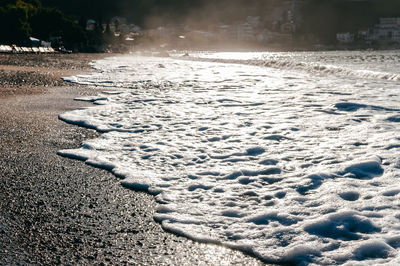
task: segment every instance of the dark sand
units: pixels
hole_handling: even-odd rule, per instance
[[[86,265],[91,264],[186,265],[250,265],[261,264],[258,260],[227,248],[214,245],[202,244],[165,232],[152,218],[156,204],[154,198],[146,193],[132,191],[121,186],[118,179],[106,171],[88,166],[82,162],[60,157],[56,154],[58,150],[79,147],[83,140],[98,135],[94,131],[66,124],[58,119],[58,114],[89,104],[73,101],[74,97],[97,94],[98,89],[67,84],[60,80],[61,76],[91,71],[87,62],[105,55],[0,55],[0,265],[40,264],[45,265],[63,264]]]

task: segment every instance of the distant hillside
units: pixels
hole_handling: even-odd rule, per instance
[[[112,17],[117,15],[127,17],[130,22],[139,24],[143,24],[151,18],[158,18],[159,23],[165,23],[171,21],[181,21],[190,17],[197,19],[202,19],[206,17],[210,20],[216,20],[231,21],[247,15],[251,15],[268,16],[273,8],[282,4],[288,1],[282,0],[171,0],[71,0],[67,1],[63,0],[41,0],[43,6],[50,7],[57,7],[65,13],[74,16],[77,20],[81,17],[96,19],[101,20],[105,23]],[[361,18],[363,24],[365,20],[371,21],[363,17],[369,16],[371,20],[381,16],[398,16],[400,12],[400,0],[306,0],[308,7],[314,7],[313,13],[324,22],[325,15],[328,15],[328,20],[333,13],[335,23],[345,23],[340,17],[340,15],[346,16],[346,21],[351,20],[352,13],[356,19]]]
[[[301,29],[301,33],[308,34],[312,34],[318,38],[322,43],[331,43],[335,41],[337,32],[354,32],[358,30],[367,28],[377,23],[380,17],[396,17],[400,16],[400,0],[308,0],[303,9],[304,22]]]
[[[190,16],[195,18],[207,16],[211,19],[233,20],[248,15],[257,15],[264,16],[272,6],[280,5],[284,0],[221,0],[217,1],[213,0],[99,0],[95,1],[89,0],[71,0],[67,1],[61,0],[41,0],[43,6],[52,7],[57,7],[65,13],[73,16],[78,19],[81,16],[96,19],[100,19],[105,22],[115,15],[127,17],[130,22],[141,24],[152,18],[156,17],[161,18],[160,23],[164,22],[177,21],[182,19],[186,19]]]
[[[108,23],[113,16],[122,16],[127,18],[128,22],[137,24],[146,29],[171,24],[198,26],[207,29],[211,26],[219,23],[232,24],[244,21],[247,16],[261,16],[262,27],[269,27],[265,22],[272,23],[268,18],[276,17],[276,10],[285,5],[290,6],[290,0],[134,0],[40,0],[0,0],[0,25],[7,25],[7,27],[0,27],[0,42],[7,43],[18,43],[22,42],[32,35],[45,39],[52,37],[59,36],[68,47],[82,47],[93,44],[98,45],[103,42],[102,30],[100,25]],[[302,37],[309,35],[323,43],[333,43],[337,32],[350,32],[369,27],[377,22],[379,17],[400,17],[400,0],[291,0],[297,3],[305,3],[300,11],[302,19],[296,27],[296,35]],[[94,34],[90,32],[85,32],[87,19],[95,19],[98,31]]]

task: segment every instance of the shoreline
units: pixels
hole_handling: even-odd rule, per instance
[[[72,100],[77,97],[99,94],[102,89],[61,82],[60,77],[91,71],[88,62],[113,55],[107,54],[50,55],[14,55],[8,56],[0,55],[0,71],[2,80],[0,93],[0,264],[94,264],[187,265],[200,264],[215,265],[228,264],[253,265],[262,264],[259,260],[234,250],[216,245],[199,243],[164,231],[159,224],[154,221],[153,216],[156,205],[154,197],[143,192],[132,191],[120,185],[120,180],[107,171],[89,166],[80,161],[64,158],[56,154],[59,149],[78,148],[84,140],[98,136],[95,131],[71,125],[59,120],[57,115],[91,104]],[[15,79],[19,77],[33,78],[27,81],[23,78]]]

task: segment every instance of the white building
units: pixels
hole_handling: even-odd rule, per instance
[[[400,18],[380,18],[380,23],[371,28],[367,37],[368,40],[377,41],[385,41],[400,42]]]
[[[358,41],[377,42],[395,42],[400,43],[400,18],[380,18],[379,23],[368,29],[362,29],[357,32],[357,36],[354,34],[349,32],[339,33],[338,32],[336,36],[339,43],[351,43],[355,41],[356,37]]]
[[[90,20],[87,20],[86,26],[86,30],[91,31],[93,31],[94,30],[96,25],[96,21],[92,19],[88,19]]]
[[[346,33],[337,33],[336,37],[339,43],[344,43],[342,44],[350,43],[354,42],[355,38],[354,34],[353,34],[349,32],[344,32]]]

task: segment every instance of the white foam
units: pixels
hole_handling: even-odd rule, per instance
[[[400,81],[400,75],[394,67],[395,63],[400,57],[397,52],[387,52],[381,55],[381,61],[376,60],[375,55],[369,52],[342,52],[342,56],[338,57],[336,52],[314,53],[305,52],[303,53],[282,53],[278,52],[258,53],[251,52],[245,53],[241,52],[217,53],[191,53],[190,59],[200,60],[213,62],[236,63],[290,70],[303,71],[317,75],[333,75],[354,77],[361,78],[368,78],[395,81]],[[364,67],[362,69],[358,68],[360,64]],[[179,54],[174,57],[182,56]]]
[[[80,149],[59,151],[60,155],[82,160],[91,165],[107,169],[122,179],[122,185],[154,194],[159,205],[154,217],[165,230],[189,237],[197,241],[221,244],[253,254],[266,262],[304,264],[389,263],[398,261],[400,206],[399,167],[400,123],[396,122],[399,115],[399,85],[392,81],[371,80],[360,84],[358,78],[333,76],[326,72],[323,77],[296,71],[236,64],[176,60],[168,58],[134,57],[116,57],[98,61],[93,65],[102,72],[86,76],[75,76],[71,81],[103,87],[116,87],[119,93],[104,93],[94,97],[80,98],[98,104],[59,115],[63,121],[95,129],[103,133],[98,139],[87,140]],[[324,55],[314,53],[314,58]]]
[[[372,259],[379,258],[383,258],[385,259],[390,257],[394,257],[396,256],[398,252],[388,244],[381,240],[369,240],[360,244],[360,246],[358,247],[353,251],[355,258],[359,259],[363,259],[367,258]]]

